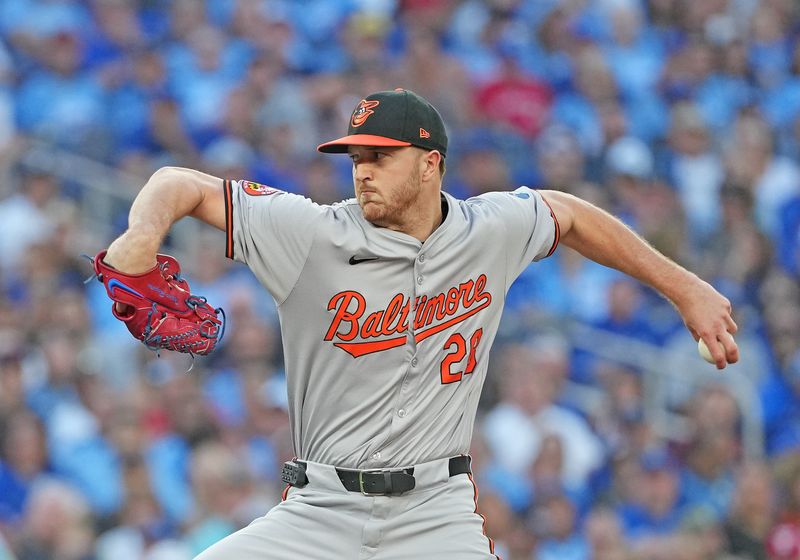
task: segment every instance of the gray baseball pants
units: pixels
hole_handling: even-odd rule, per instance
[[[307,462],[308,484],[302,488],[289,488],[285,499],[265,515],[201,553],[195,560],[267,560],[291,558],[321,560],[479,560],[498,559],[493,553],[493,543],[484,533],[484,519],[476,512],[477,490],[470,474],[449,475],[447,458],[414,466],[415,489],[400,496],[367,496],[345,490],[334,468],[329,465]]]

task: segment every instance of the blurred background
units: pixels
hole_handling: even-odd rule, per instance
[[[0,560],[185,560],[262,514],[280,499],[279,466],[291,456],[280,334],[273,302],[244,266],[225,261],[223,235],[188,219],[175,226],[164,249],[180,258],[196,292],[228,311],[229,331],[219,352],[193,363],[184,355],[149,353],[111,316],[109,301],[81,253],[95,254],[125,229],[129,203],[152,172],[164,164],[194,167],[224,177],[261,182],[327,203],[351,195],[350,161],[315,153],[317,143],[341,135],[356,101],[369,92],[403,86],[427,97],[442,111],[451,138],[445,189],[460,198],[524,185],[563,189],[617,213],[661,251],[713,282],[735,305],[742,361],[720,373],[701,360],[672,307],[636,282],[578,257],[566,248],[526,270],[509,293],[475,428],[473,451],[486,529],[504,560],[799,559],[800,547],[800,9],[794,0],[0,0]]]

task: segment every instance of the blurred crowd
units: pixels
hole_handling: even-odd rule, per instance
[[[203,228],[168,249],[181,256],[193,290],[226,309],[230,326],[220,351],[205,359],[151,352],[135,342],[110,314],[110,303],[80,252],[95,253],[125,229],[127,203],[110,209],[103,225],[85,220],[95,192],[78,166],[67,177],[24,157],[33,140],[121,171],[143,183],[161,165],[179,165],[267,184],[328,203],[350,196],[350,160],[319,155],[314,146],[344,132],[351,110],[365,93],[402,86],[426,96],[444,115],[451,143],[444,189],[460,197],[525,185],[563,189],[618,214],[664,253],[713,282],[735,305],[743,360],[726,374],[710,376],[673,309],[651,291],[562,247],[550,258],[527,268],[510,292],[479,412],[472,451],[486,528],[504,560],[787,560],[800,556],[800,7],[790,0],[1,0],[0,10],[0,560],[185,560],[262,514],[280,499],[279,465],[292,456],[279,325],[272,300],[244,267],[225,261],[221,235]],[[653,372],[674,385],[660,410],[673,421],[657,424],[652,409]],[[601,352],[572,332],[575,324],[622,342]],[[649,348],[650,364],[623,359],[633,348]],[[758,426],[755,451],[744,442],[747,422]],[[120,182],[121,201],[133,197]]]

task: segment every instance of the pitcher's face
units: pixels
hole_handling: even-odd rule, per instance
[[[404,214],[416,205],[421,191],[421,150],[411,147],[375,147],[351,146],[348,151],[353,163],[353,175],[355,196],[363,212],[365,219],[378,226],[386,227],[402,223]]]

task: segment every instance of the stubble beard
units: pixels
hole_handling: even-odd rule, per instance
[[[401,188],[384,196],[382,204],[359,202],[365,219],[377,226],[386,227],[405,224],[408,212],[413,212],[419,198],[421,190],[421,174],[418,167],[414,166]]]

